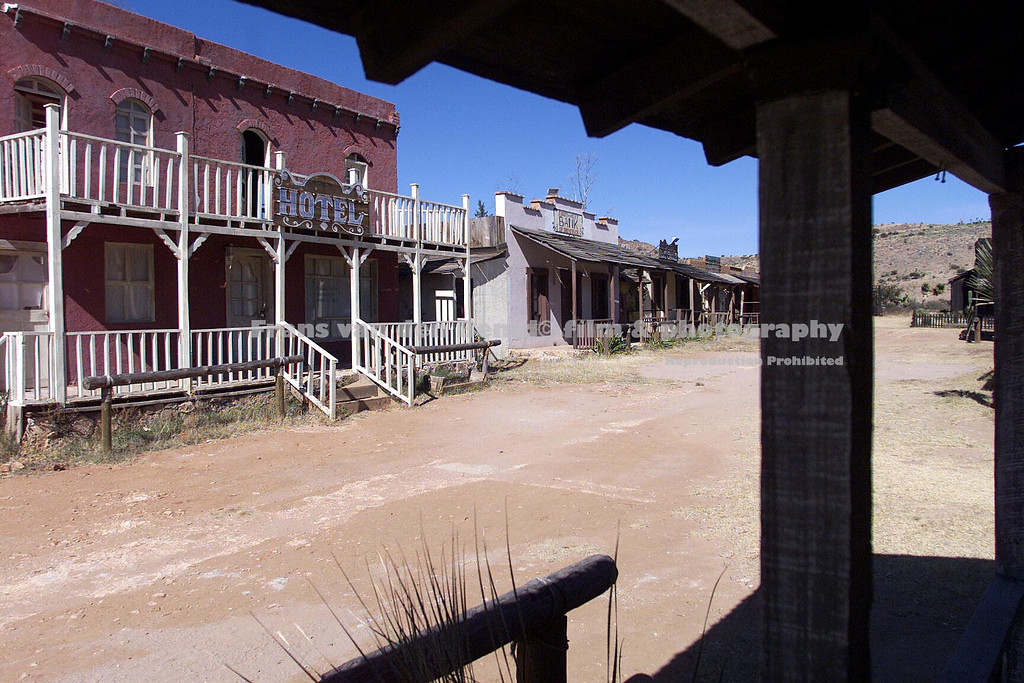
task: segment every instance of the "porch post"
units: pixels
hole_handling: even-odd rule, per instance
[[[352,322],[351,334],[352,354],[352,364],[354,368],[360,366],[360,331],[356,322],[360,320],[360,276],[360,250],[357,246],[351,249],[350,272],[350,303]]]
[[[869,618],[872,595],[871,558],[871,470],[873,351],[871,307],[871,131],[868,107],[848,90],[837,88],[797,94],[757,104],[757,149],[759,161],[759,203],[764,322],[778,324],[843,323],[842,340],[766,338],[761,343],[762,466],[761,470],[762,586],[764,599],[762,679],[775,681],[804,680],[856,681],[870,679]],[[843,365],[776,365],[775,358],[841,358]]]
[[[578,312],[577,299],[577,263],[574,258],[571,262],[571,274],[572,318],[571,335],[573,345],[575,341],[577,326]],[[563,330],[563,333],[567,331]]]
[[[50,378],[50,391],[55,402],[61,404],[66,403],[66,352],[62,252],[60,142],[60,107],[56,104],[44,104],[46,132],[45,146],[47,179],[46,188],[46,213],[49,322],[48,326],[53,342],[52,374]]]
[[[470,194],[463,194],[464,224],[464,237],[466,241],[464,280],[463,284],[464,292],[463,300],[464,304],[464,316],[469,323],[470,329],[469,333],[471,340],[473,335],[472,322],[472,296],[471,273],[470,244]]]
[[[995,415],[995,556],[997,573],[1010,579],[1024,580],[1024,317],[1020,314],[1024,307],[1024,193],[1014,192],[991,196],[995,301],[994,381]],[[1004,680],[1019,680],[1024,670],[1024,614],[1020,610],[1005,640]]]
[[[617,264],[610,267],[609,290],[609,310],[608,312],[613,324],[618,324],[619,320],[619,301],[618,290],[619,268]]]
[[[285,277],[286,257],[286,246],[284,229],[283,225],[278,227],[277,236],[275,272],[275,324],[280,325],[286,321],[285,298],[285,289],[286,281]],[[283,170],[285,166],[285,157],[283,152],[275,152],[275,170]],[[267,209],[268,214],[272,214],[272,197]]]
[[[413,200],[414,236],[416,241],[412,270],[414,338],[416,344],[421,344],[422,311],[421,267],[422,263],[420,251],[421,247],[422,223],[418,183],[411,183],[411,193]]]
[[[696,326],[696,305],[695,282],[691,276],[689,279],[690,307],[691,323],[695,330]]]
[[[179,156],[178,191],[179,229],[178,252],[178,311],[179,349],[178,368],[183,369],[192,367],[189,286],[190,235],[189,228],[190,190],[189,181],[190,153],[187,133],[180,131],[176,133],[177,151]],[[187,391],[191,391],[192,379],[179,380]]]

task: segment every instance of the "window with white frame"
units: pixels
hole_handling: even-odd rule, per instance
[[[149,108],[141,101],[129,97],[117,105],[115,115],[115,139],[120,142],[124,142],[136,145],[151,146],[152,114]],[[144,151],[121,147],[119,166],[122,182],[132,181],[136,183],[148,182],[148,170],[151,166],[150,154]]]
[[[65,101],[65,93],[59,86],[43,78],[30,77],[19,79],[15,84],[16,128],[17,132],[24,132],[45,127],[45,104],[59,104],[63,109]]]
[[[152,245],[117,243],[106,243],[105,264],[106,322],[114,324],[152,322],[155,318],[154,273],[154,253]]]
[[[368,187],[368,164],[365,158],[358,154],[352,153],[346,159],[346,182],[349,184],[359,184],[366,188]]]
[[[45,294],[48,277],[45,254],[29,252],[3,251],[0,255],[0,311],[41,310],[45,308]]]

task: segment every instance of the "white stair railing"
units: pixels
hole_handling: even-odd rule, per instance
[[[332,419],[336,419],[337,399],[337,373],[338,359],[290,324],[282,323],[274,328],[280,330],[281,338],[282,356],[301,355],[306,359],[303,364],[285,367],[285,379],[309,401]]]
[[[412,405],[415,395],[415,372],[416,356],[406,346],[387,336],[368,323],[357,319],[353,326],[360,338],[361,350],[355,369],[365,375],[388,392],[408,405]]]

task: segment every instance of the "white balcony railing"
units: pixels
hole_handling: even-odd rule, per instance
[[[116,141],[61,129],[58,147],[61,193],[66,198],[138,210],[177,214],[180,210],[181,183],[188,185],[188,213],[198,219],[254,221],[269,222],[275,169],[190,154],[184,162],[186,152]],[[463,247],[468,245],[468,207],[421,200],[415,187],[411,196],[369,189],[369,237]],[[44,198],[47,192],[46,129],[0,137],[0,203]],[[190,221],[201,231],[203,220]],[[188,147],[180,140],[182,151]]]
[[[0,201],[19,201],[45,197],[46,180],[45,176],[44,131],[38,130],[25,133],[21,133],[0,138]]]

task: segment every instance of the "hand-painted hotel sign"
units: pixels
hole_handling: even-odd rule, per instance
[[[361,184],[345,184],[331,174],[324,173],[314,174],[301,181],[286,170],[281,170],[274,175],[274,225],[281,227],[318,232],[337,233],[342,232],[358,236],[364,234],[369,227],[369,194]]]
[[[583,221],[581,215],[558,210],[554,211],[553,228],[555,232],[581,237],[583,236]]]

